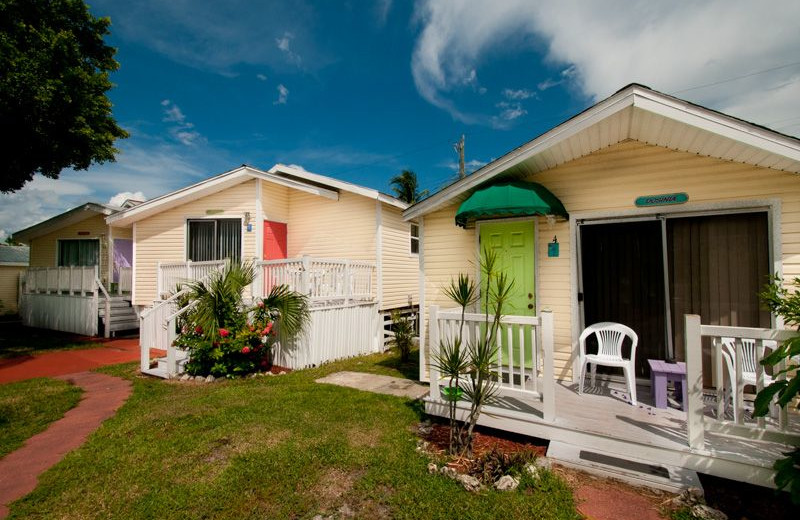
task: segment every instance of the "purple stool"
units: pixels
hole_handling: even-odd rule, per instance
[[[668,363],[662,360],[648,359],[651,373],[651,391],[657,408],[668,408],[666,383],[671,380],[675,385],[676,389],[676,393],[680,392],[681,396],[681,409],[686,411],[687,401],[686,366],[684,362],[672,363]]]

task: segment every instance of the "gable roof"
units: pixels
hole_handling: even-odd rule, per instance
[[[340,191],[346,191],[382,201],[405,210],[408,205],[394,198],[371,189],[302,170],[278,164],[266,171],[245,165],[186,187],[136,205],[107,218],[107,223],[119,226],[126,226],[170,208],[198,199],[255,178],[338,201]]]
[[[778,170],[800,173],[800,140],[763,127],[653,90],[635,82],[541,135],[482,167],[473,173],[449,185],[404,211],[404,219],[409,220],[433,211],[451,202],[464,200],[471,190],[496,177],[526,177],[587,155],[602,148],[630,139],[675,150]]]
[[[45,235],[72,224],[79,222],[96,215],[102,215],[107,216],[115,214],[121,211],[119,207],[93,202],[88,202],[83,204],[58,215],[12,234],[13,239],[18,242],[28,243],[33,239]]]
[[[15,246],[0,244],[0,266],[27,266],[29,263],[29,256],[30,248],[27,246]]]

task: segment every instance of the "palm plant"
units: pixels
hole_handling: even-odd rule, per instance
[[[391,187],[397,198],[410,204],[414,204],[429,194],[428,190],[418,191],[418,183],[416,173],[410,170],[403,170],[401,173],[391,178],[390,183]]]
[[[272,320],[276,323],[278,334],[283,341],[291,341],[301,334],[310,319],[310,315],[307,297],[301,293],[291,290],[288,285],[277,285],[272,288],[267,296],[263,298],[256,308],[256,320],[262,319],[261,314],[269,313]]]
[[[255,269],[252,263],[227,260],[222,270],[212,271],[205,280],[198,280],[187,283],[188,292],[186,299],[193,303],[193,307],[188,311],[186,319],[188,323],[201,328],[212,341],[218,339],[219,329],[237,327],[242,327],[246,321],[246,315],[242,307],[242,299],[245,288],[251,284],[255,277]]]

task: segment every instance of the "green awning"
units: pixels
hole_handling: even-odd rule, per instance
[[[455,218],[457,226],[465,227],[469,221],[481,219],[541,215],[553,215],[568,218],[568,214],[563,205],[548,189],[537,183],[521,181],[505,181],[477,190],[466,200],[460,206]]]

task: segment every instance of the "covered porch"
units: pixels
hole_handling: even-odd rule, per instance
[[[698,316],[686,316],[686,334],[688,400],[685,412],[678,408],[657,408],[651,396],[650,387],[639,380],[638,405],[631,406],[625,383],[606,379],[578,394],[578,381],[556,380],[553,375],[553,321],[548,311],[537,317],[506,316],[501,329],[497,372],[498,394],[483,410],[478,424],[489,427],[550,440],[551,457],[560,460],[565,453],[571,453],[582,460],[584,466],[591,466],[619,478],[632,477],[655,487],[674,489],[690,484],[699,472],[773,488],[773,463],[792,447],[800,444],[800,417],[795,410],[783,410],[764,419],[753,419],[748,396],[741,392],[734,392],[726,408],[719,405],[732,392],[723,392],[731,383],[702,357],[703,337],[719,354],[719,338],[725,337],[753,339],[761,345],[765,341],[784,341],[796,333],[790,331],[701,325]],[[435,356],[440,340],[453,337],[460,321],[460,311],[441,311],[433,307],[430,316],[431,354]],[[433,365],[429,366],[431,393],[425,400],[426,413],[442,417],[448,417],[448,401],[441,389],[448,384]],[[514,345],[522,345],[525,337],[533,342],[533,357],[513,353]],[[477,324],[482,315],[468,315],[467,337],[481,330]],[[469,412],[469,402],[461,401],[456,404],[462,419]],[[712,386],[703,386],[703,371],[714,373]],[[718,354],[709,357],[714,365]],[[734,421],[733,409],[739,410]],[[763,374],[758,386],[763,386]]]

